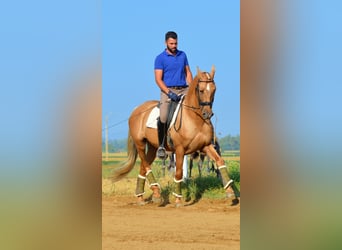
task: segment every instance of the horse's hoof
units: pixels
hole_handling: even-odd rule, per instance
[[[240,202],[241,201],[237,198],[234,198],[231,202],[231,206],[234,206],[239,204]]]
[[[161,204],[162,202],[162,198],[160,197],[152,197],[152,202],[156,204]]]
[[[142,206],[146,205],[146,202],[144,201],[138,201],[137,204],[138,206]]]
[[[226,191],[226,197],[227,199],[231,199],[240,197],[240,193],[236,187],[235,188],[234,184],[233,184],[227,188]]]
[[[179,208],[185,206],[181,203],[175,203],[175,208]]]
[[[226,195],[227,200],[228,199],[231,199],[235,197],[234,193],[227,192]]]
[[[227,199],[231,199],[235,197],[235,194],[232,188],[230,187],[229,186],[226,190],[226,197]]]

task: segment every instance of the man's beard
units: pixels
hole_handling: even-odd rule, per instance
[[[171,48],[167,46],[168,51],[174,54],[177,52],[177,48],[171,49]]]

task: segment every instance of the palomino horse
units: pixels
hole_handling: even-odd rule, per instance
[[[223,160],[216,151],[211,143],[213,136],[213,126],[210,119],[213,114],[212,109],[216,87],[214,81],[215,68],[213,66],[210,73],[202,72],[197,66],[197,74],[189,85],[189,89],[187,94],[184,98],[178,115],[173,126],[168,129],[168,140],[165,146],[166,150],[174,152],[177,159],[173,193],[176,197],[176,206],[181,205],[182,192],[181,191],[181,183],[183,180],[182,168],[184,155],[199,151],[203,152],[213,159],[219,168],[222,178],[223,187],[228,194],[237,196],[237,191],[233,182],[229,177],[227,168]],[[129,129],[127,146],[128,154],[128,159],[113,171],[113,181],[118,181],[128,174],[133,169],[138,154],[141,160],[140,171],[137,179],[137,183],[135,195],[138,197],[138,204],[144,204],[143,194],[146,178],[150,187],[153,191],[152,202],[161,203],[160,184],[156,181],[151,169],[151,165],[156,157],[156,151],[159,145],[158,140],[157,129],[147,127],[146,123],[151,110],[158,105],[158,101],[147,101],[133,110],[129,119]]]

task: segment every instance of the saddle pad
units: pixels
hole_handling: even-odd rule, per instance
[[[150,128],[154,128],[157,129],[157,123],[159,116],[159,107],[154,107],[151,111],[147,120],[146,125],[146,126]],[[180,108],[181,104],[183,100],[184,96],[182,96],[181,99],[177,105],[176,109],[173,115],[172,119],[170,123],[169,128],[173,125],[175,121]]]
[[[159,115],[159,109],[158,107],[154,107],[150,113],[146,123],[146,126],[150,128],[154,128],[157,129],[157,123]]]

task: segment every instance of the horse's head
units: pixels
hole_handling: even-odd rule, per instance
[[[213,114],[212,109],[213,102],[216,89],[215,82],[214,83],[215,68],[213,65],[210,73],[205,72],[201,72],[201,71],[197,66],[197,75],[193,81],[197,81],[196,90],[196,94],[198,98],[198,102],[200,106],[201,112],[202,117],[205,119],[209,119],[211,118]]]

